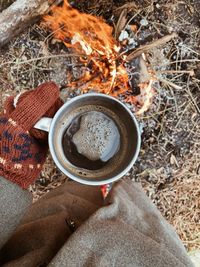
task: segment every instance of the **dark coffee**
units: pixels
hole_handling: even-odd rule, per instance
[[[113,119],[106,115],[102,112],[96,111],[89,111],[75,117],[65,131],[62,140],[62,144],[65,155],[69,162],[78,168],[82,168],[90,170],[97,170],[102,168],[116,155],[119,150],[120,146],[120,134],[118,128]]]

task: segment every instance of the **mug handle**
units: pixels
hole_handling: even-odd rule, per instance
[[[53,119],[52,118],[44,117],[40,119],[34,126],[35,129],[38,129],[44,131],[49,132],[50,130],[51,123]]]

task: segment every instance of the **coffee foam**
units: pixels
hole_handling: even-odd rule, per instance
[[[112,160],[108,162],[108,164],[103,168],[95,171],[95,178],[94,175],[94,171],[87,170],[79,168],[71,164],[66,160],[63,150],[59,150],[60,144],[59,142],[55,142],[56,152],[59,159],[63,167],[67,169],[72,173],[77,176],[87,180],[88,179],[96,179],[94,180],[102,179],[102,177],[110,177],[111,173],[115,172],[119,168],[126,157],[128,149],[128,143],[127,132],[126,127],[121,118],[121,114],[116,113],[103,105],[105,104],[99,105],[93,104],[89,104],[80,107],[76,107],[69,111],[61,115],[60,120],[59,119],[57,130],[54,135],[56,140],[58,140],[57,136],[62,136],[66,129],[70,124],[73,119],[81,114],[93,111],[100,112],[105,114],[114,120],[119,130],[120,136],[120,146],[119,150]]]
[[[100,112],[96,111],[90,111],[81,116],[80,128],[73,137],[73,142],[76,146],[78,152],[86,157],[90,160],[94,161],[99,159],[105,162],[114,156],[118,150],[120,145],[120,135],[118,129],[112,119]]]

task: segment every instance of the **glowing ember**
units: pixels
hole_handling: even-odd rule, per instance
[[[76,53],[85,54],[85,57],[80,57],[80,60],[83,65],[85,70],[81,78],[77,81],[70,82],[69,86],[77,88],[80,88],[84,93],[92,89],[102,93],[109,94],[116,97],[120,95],[123,96],[126,101],[134,104],[138,104],[141,108],[139,111],[140,114],[148,109],[152,95],[151,87],[152,83],[148,83],[140,84],[141,94],[139,97],[133,96],[129,81],[129,77],[125,67],[126,61],[126,55],[120,55],[121,46],[112,36],[113,29],[101,18],[93,16],[89,14],[80,13],[78,10],[74,9],[68,4],[67,0],[64,0],[63,6],[58,7],[56,6],[51,9],[51,14],[44,17],[45,26],[52,30],[55,38],[60,40],[69,48],[74,49]]]

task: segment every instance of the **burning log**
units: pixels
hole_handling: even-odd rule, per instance
[[[1,47],[10,41],[20,33],[27,27],[31,24],[35,22],[39,17],[40,16],[48,12],[51,5],[51,4],[56,1],[40,0],[17,0],[0,14],[0,47]]]

